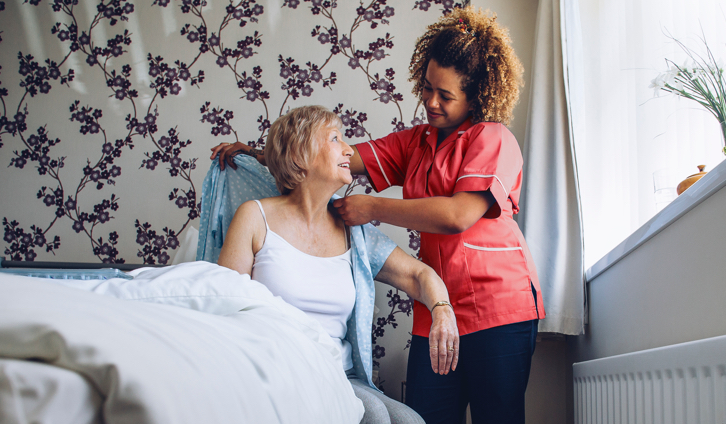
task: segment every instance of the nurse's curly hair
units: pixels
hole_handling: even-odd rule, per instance
[[[457,9],[434,24],[430,25],[424,35],[418,39],[411,59],[409,80],[414,82],[413,93],[421,99],[428,65],[432,59],[443,67],[452,67],[463,76],[461,89],[473,106],[472,119],[474,123],[488,121],[509,125],[513,117],[513,110],[518,101],[520,89],[523,85],[523,67],[512,48],[507,29],[496,22],[496,15],[487,11],[477,11],[470,6],[465,8]]]

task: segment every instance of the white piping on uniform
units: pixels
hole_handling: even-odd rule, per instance
[[[508,196],[508,194],[507,190],[498,176],[494,175],[493,175],[492,175],[470,174],[472,175],[464,175],[458,178],[456,181],[457,182],[463,178],[473,177],[488,178],[495,178],[499,183],[507,196]]]
[[[371,148],[378,165],[380,170],[383,175],[386,182],[387,182],[388,186],[392,185],[389,180],[382,167],[379,159],[374,147],[370,142],[371,141],[366,141],[370,146]]]
[[[492,248],[477,246],[466,243],[464,243],[464,246],[472,249],[484,251],[511,251],[522,250],[522,247],[508,247],[496,248]]]

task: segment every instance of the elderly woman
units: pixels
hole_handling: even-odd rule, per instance
[[[319,321],[340,348],[342,355],[342,365],[356,394],[363,402],[366,411],[362,422],[422,423],[420,416],[408,407],[385,396],[372,385],[370,377],[362,366],[354,366],[356,361],[371,357],[370,334],[370,320],[362,328],[362,338],[349,334],[351,317],[360,311],[372,311],[374,296],[358,296],[359,274],[354,267],[351,248],[353,229],[348,228],[332,206],[331,198],[343,185],[351,183],[350,160],[354,150],[342,139],[340,118],[320,105],[295,108],[275,121],[270,129],[264,154],[270,172],[274,177],[280,196],[246,202],[239,207],[230,225],[217,264],[251,275],[254,279],[266,285],[272,292]],[[443,375],[456,368],[458,357],[458,331],[446,288],[443,282],[431,268],[411,257],[387,239],[373,252],[367,252],[371,273],[377,280],[404,291],[430,309],[432,321],[428,338],[441,347],[430,355],[432,371]],[[386,237],[368,225],[366,238]]]

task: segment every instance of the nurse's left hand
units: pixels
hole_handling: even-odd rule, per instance
[[[332,206],[336,207],[338,212],[344,221],[346,225],[351,226],[362,225],[368,223],[374,219],[374,203],[376,198],[372,196],[362,195],[351,195],[334,201]]]

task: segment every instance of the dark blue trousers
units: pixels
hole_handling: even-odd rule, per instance
[[[447,375],[440,375],[433,372],[429,355],[428,337],[412,336],[408,364],[406,388],[406,404],[420,414],[427,424],[463,424],[467,405],[471,404],[472,424],[525,424],[525,393],[530,372],[531,361],[536,342],[538,319],[483,330],[460,337],[460,354],[457,369]]]

